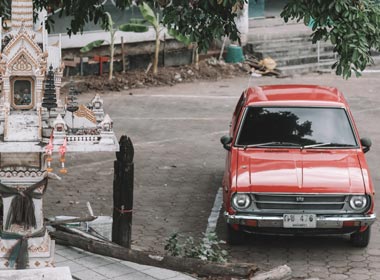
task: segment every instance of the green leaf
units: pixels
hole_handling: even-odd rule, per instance
[[[189,45],[192,42],[190,37],[188,36],[186,36],[173,29],[169,29],[167,33],[178,41],[184,43],[185,45]]]
[[[340,3],[336,1],[337,2],[335,6],[335,9],[337,13],[340,13],[341,9],[341,7]]]
[[[339,63],[336,69],[336,74],[340,76],[342,73],[342,67]]]
[[[158,19],[157,18],[154,12],[150,7],[149,5],[144,2],[139,6],[139,8],[141,13],[145,20],[146,20],[156,29],[160,28],[159,27]]]
[[[108,20],[103,21],[102,25],[105,30],[111,30],[113,28],[114,24],[114,22],[110,13],[106,12],[105,11],[106,19]]]
[[[304,23],[307,27],[309,25],[310,21],[310,15],[306,15],[304,18]]]
[[[353,62],[357,61],[358,59],[359,54],[357,49],[356,48],[353,52],[352,58]]]
[[[134,32],[141,33],[146,32],[148,31],[148,27],[142,24],[131,23],[127,23],[119,26],[119,30],[123,31],[124,32]]]
[[[83,53],[90,51],[94,48],[101,46],[105,41],[106,40],[97,40],[95,41],[94,41],[88,44],[80,49],[80,52]]]
[[[360,73],[357,69],[353,69],[357,78],[360,78],[358,77],[362,76],[361,71]]]

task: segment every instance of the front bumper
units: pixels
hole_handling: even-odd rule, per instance
[[[354,226],[358,227],[363,226],[368,226],[374,223],[376,219],[376,214],[363,214],[361,215],[317,215],[317,219],[316,226],[317,229],[335,229],[342,228],[345,226]],[[270,228],[283,228],[283,215],[254,215],[234,214],[232,215],[225,212],[224,215],[228,224],[236,224],[244,226],[248,226],[253,224],[252,222],[257,221],[254,223],[255,227]]]

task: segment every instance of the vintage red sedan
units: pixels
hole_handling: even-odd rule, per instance
[[[228,241],[231,245],[243,242],[243,232],[286,234],[350,234],[350,239],[353,245],[363,247],[368,245],[370,238],[370,227],[376,218],[374,211],[374,188],[364,154],[370,149],[371,141],[367,138],[360,138],[347,102],[342,93],[335,88],[310,85],[273,85],[249,88],[242,94],[233,114],[229,135],[224,136],[220,139],[227,152],[226,165],[223,182],[225,216],[227,223]]]

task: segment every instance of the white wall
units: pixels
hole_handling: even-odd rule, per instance
[[[248,9],[248,4],[246,3],[245,2],[243,10],[239,12],[239,16],[237,17],[235,21],[238,29],[241,34],[240,35],[241,42],[243,46],[247,44],[247,38],[249,30],[249,26]]]
[[[73,35],[70,37],[66,34],[62,34],[62,49],[73,48],[80,48],[93,41],[98,40],[110,40],[110,36],[109,32],[103,31],[92,31],[81,34]],[[123,36],[124,43],[130,43],[150,41],[155,41],[155,34],[154,29],[150,27],[148,31],[143,33],[126,32],[118,31],[116,34],[116,39],[115,43],[120,45],[121,41],[121,37]],[[59,34],[53,34],[49,36],[49,44],[53,44],[59,40]],[[171,38],[167,33],[165,38]],[[160,33],[163,38],[164,31]],[[109,45],[106,41],[103,45]]]

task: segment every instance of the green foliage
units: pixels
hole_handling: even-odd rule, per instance
[[[330,40],[335,47],[334,50],[338,55],[337,61],[333,66],[336,70],[336,75],[341,75],[345,78],[349,78],[353,72],[360,77],[360,72],[364,70],[368,64],[372,63],[371,50],[380,50],[380,5],[371,0],[315,0],[311,1],[307,0],[290,0],[284,9],[281,15],[286,22],[291,19],[303,20],[306,25],[313,21],[312,28],[313,32],[311,36],[314,43],[320,40]]]
[[[83,32],[84,25],[93,21],[96,25],[99,22],[104,22],[108,20],[106,15],[102,3],[104,2],[101,0],[59,0],[61,1],[53,0],[34,0],[34,6],[37,11],[40,11],[45,8],[48,11],[53,12],[59,9],[59,16],[64,17],[71,16],[70,26],[67,27],[67,32],[69,35],[78,33],[79,32]],[[54,24],[50,16],[47,23],[47,27]]]
[[[145,2],[151,7],[161,6],[165,23],[169,26],[174,26],[184,35],[192,35],[193,42],[199,42],[200,48],[204,50],[208,49],[213,39],[225,35],[229,35],[233,41],[238,39],[238,32],[234,20],[239,6],[247,0],[155,0],[137,0],[136,3],[145,9]],[[72,16],[70,26],[66,28],[69,35],[78,33],[83,31],[85,24],[92,22],[96,23],[101,22],[107,22],[108,18],[105,13],[102,0],[34,0],[35,8],[39,11],[44,8],[49,11],[53,12],[59,9],[59,16],[63,17]],[[122,10],[132,5],[133,0],[115,0],[116,6]],[[54,24],[49,16],[47,27]],[[8,0],[0,0],[1,1],[10,1]],[[0,5],[0,13],[2,11]]]
[[[117,29],[115,28],[115,24],[110,13],[105,12],[105,17],[102,23],[102,27],[110,33],[110,41],[108,41],[110,51],[109,80],[113,80],[113,71],[115,47],[115,41]],[[144,25],[136,21],[133,23],[127,23],[119,26],[118,29],[122,31],[129,32],[145,32],[149,29]],[[84,47],[79,50],[83,53],[87,52],[103,44],[106,40],[97,40],[88,44]]]
[[[189,45],[192,43],[190,39],[190,36],[186,36],[178,32],[177,30],[173,29],[169,29],[168,32],[170,36],[171,36],[180,42],[188,46]]]
[[[170,29],[174,30],[176,34],[180,34],[185,37],[188,37],[191,42],[197,43],[200,51],[204,52],[208,50],[215,38],[220,38],[225,35],[229,36],[231,40],[235,41],[239,40],[239,34],[234,20],[239,10],[238,8],[244,4],[245,0],[204,0],[206,1],[173,0],[171,5],[165,6],[163,10],[163,23]]]
[[[173,256],[176,256],[201,259],[201,260],[208,261],[223,263],[227,262],[227,251],[221,249],[220,245],[222,242],[218,240],[218,238],[215,232],[212,232],[208,234],[203,234],[204,236],[199,242],[195,242],[193,238],[191,237],[186,238],[183,244],[181,244],[179,238],[181,238],[180,234],[175,233],[167,240],[167,244],[165,246],[165,250]]]
[[[237,14],[239,9],[247,0],[167,0],[151,0],[143,1],[139,0],[135,2],[139,5],[143,15],[154,28],[159,28],[159,23],[153,11],[150,7],[156,7],[158,6],[162,8],[163,20],[164,25],[168,26],[184,36],[189,37],[192,42],[197,43],[200,51],[207,51],[215,38],[219,38],[225,35],[229,36],[231,40],[235,41],[239,39],[239,34],[234,19]],[[33,0],[37,10],[44,8],[50,11],[54,11],[59,9],[59,17],[73,16],[70,25],[67,29],[69,35],[83,32],[84,25],[90,22],[108,22],[109,19],[105,12],[102,4],[103,0]],[[132,0],[115,0],[117,7],[124,9],[132,4]],[[48,26],[54,24],[49,16]]]
[[[88,52],[97,47],[101,46],[105,41],[106,40],[98,40],[94,41],[81,48],[80,51],[82,53]]]
[[[182,252],[182,248],[179,244],[179,240],[178,239],[179,235],[176,233],[175,233],[171,235],[167,241],[167,244],[166,244],[164,249],[170,253],[170,255],[175,256],[180,256]]]
[[[151,9],[149,5],[144,2],[139,6],[139,8],[141,13],[144,19],[150,23],[156,31],[157,30],[159,29],[159,23],[158,19],[155,14],[153,10]]]
[[[148,31],[148,27],[140,22],[142,22],[143,21],[137,19],[135,20],[131,20],[131,22],[129,23],[123,24],[118,27],[119,30],[126,32],[144,32]],[[111,16],[108,12],[105,13],[107,20],[104,22],[102,22],[102,27],[106,30],[110,32],[111,41],[109,42],[110,44],[110,48],[114,48],[113,44],[114,44],[116,30],[114,26],[114,22]],[[106,41],[104,40],[97,40],[88,44],[82,48],[81,47],[80,52],[84,53],[90,51],[95,48],[100,46]]]
[[[105,12],[105,19],[106,20],[102,21],[102,27],[104,30],[113,32],[115,22],[114,24],[114,22],[110,13],[109,12]]]
[[[10,0],[0,0],[0,14],[2,18],[3,16],[3,20],[6,19],[9,19],[10,17]],[[4,22],[4,20],[3,23],[3,27],[7,27]]]
[[[119,26],[119,30],[126,32],[136,32],[140,33],[142,32],[146,32],[148,31],[148,27],[146,25],[135,23],[126,23],[128,24],[123,24]]]

